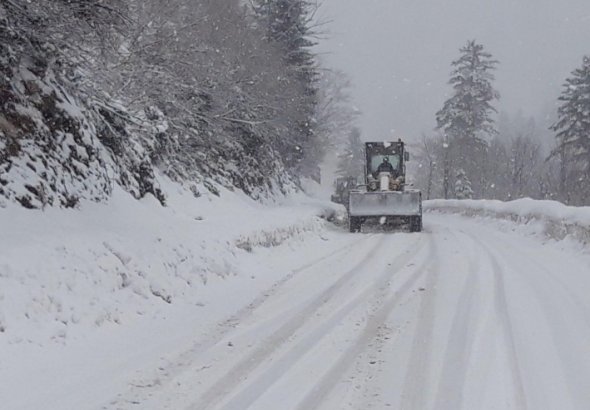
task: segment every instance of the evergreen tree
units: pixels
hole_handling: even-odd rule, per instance
[[[572,76],[566,80],[562,94],[559,99],[562,103],[558,110],[559,121],[550,128],[557,132],[557,140],[558,146],[555,151],[556,155],[567,156],[571,161],[569,173],[569,178],[563,178],[564,181],[568,179],[576,181],[578,186],[576,188],[581,190],[577,196],[581,193],[582,202],[590,196],[590,181],[587,174],[590,169],[590,57],[585,56],[581,67],[572,72]],[[564,193],[562,200],[569,197],[569,193]],[[565,182],[563,182],[560,191],[565,190]]]
[[[451,64],[454,68],[449,84],[453,86],[455,94],[445,102],[443,109],[437,112],[437,129],[441,129],[455,138],[466,139],[476,139],[483,133],[490,135],[497,134],[491,114],[497,112],[491,104],[493,100],[499,99],[499,95],[492,85],[494,78],[490,71],[494,70],[498,62],[492,59],[491,54],[485,52],[483,46],[475,43],[475,41],[469,41],[466,47],[460,49],[462,56]]]
[[[315,43],[309,39],[312,34],[311,28],[313,3],[307,0],[254,0],[255,11],[267,32],[267,40],[278,45],[283,53],[283,57],[288,64],[296,69],[296,73],[299,78],[311,84],[317,79],[315,56],[311,50]],[[309,92],[315,93],[313,87]]]
[[[259,21],[266,31],[266,39],[277,47],[287,65],[291,68],[291,72],[284,81],[295,82],[302,90],[301,96],[292,102],[298,114],[298,118],[293,118],[289,128],[290,135],[280,141],[279,149],[287,158],[287,164],[298,170],[305,176],[317,168],[317,163],[320,159],[316,158],[319,146],[314,128],[317,99],[317,90],[316,85],[318,78],[315,56],[311,49],[316,44],[309,38],[312,34],[312,14],[315,6],[310,0],[253,0],[254,9]]]
[[[356,178],[363,175],[363,144],[361,140],[361,133],[358,128],[354,127],[350,132],[348,136],[348,142],[343,154],[339,158],[337,173],[338,176],[345,177],[352,176]]]
[[[463,169],[459,169],[457,172],[455,186],[455,197],[458,199],[473,199],[474,192],[471,187],[471,183],[467,177],[466,173]]]
[[[478,164],[485,155],[488,146],[484,137],[497,134],[491,115],[497,111],[491,104],[493,100],[499,100],[499,93],[493,88],[492,84],[494,77],[492,73],[498,63],[491,55],[485,51],[483,46],[473,41],[469,41],[466,46],[460,49],[461,57],[452,63],[453,69],[449,83],[454,88],[454,95],[445,102],[443,107],[436,115],[437,125],[436,129],[444,132],[449,143],[449,160],[454,169],[463,168],[473,179],[481,180],[477,175],[478,169]]]

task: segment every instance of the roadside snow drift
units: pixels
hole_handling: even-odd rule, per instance
[[[161,356],[153,351],[159,345],[171,348],[170,338],[177,338],[179,344],[191,341],[181,336],[183,329],[198,327],[206,315],[207,321],[221,319],[249,303],[291,271],[279,271],[270,253],[284,259],[299,259],[297,247],[323,244],[326,220],[338,210],[336,206],[296,194],[261,205],[243,194],[223,190],[220,198],[212,195],[196,198],[188,191],[164,178],[161,182],[169,194],[168,207],[163,207],[151,196],[138,201],[118,187],[109,204],[83,203],[82,210],[60,210],[32,211],[10,204],[0,212],[0,394],[7,408],[37,408],[37,404],[51,407],[51,392],[55,391],[55,408],[67,408],[58,391],[83,389],[82,375],[100,380],[117,379],[108,375],[115,373],[124,380],[126,370],[135,369]],[[99,386],[89,382],[98,400],[113,394],[115,383]],[[35,395],[25,394],[26,383],[36,387]],[[24,406],[36,397],[40,403]],[[136,357],[127,367],[123,363],[132,357]],[[80,396],[89,400],[89,391]],[[284,251],[275,251],[281,244]],[[68,371],[70,376],[59,376]]]
[[[330,211],[329,207],[309,199],[304,202],[292,200],[283,204],[261,205],[240,194],[223,192],[223,200],[215,197],[196,198],[169,183],[170,205],[164,208],[151,197],[139,202],[121,190],[108,205],[86,203],[83,211],[66,211],[50,209],[44,212],[24,210],[15,206],[0,210],[0,225],[2,229],[0,240],[0,345],[19,343],[41,344],[49,340],[65,341],[108,323],[119,324],[131,321],[137,316],[154,314],[165,304],[181,302],[197,305],[208,303],[207,285],[245,274],[240,267],[240,253],[251,252],[257,248],[278,246],[291,239],[302,240],[309,234],[318,235]]]
[[[458,214],[471,217],[481,217],[513,221],[529,227],[528,233],[544,235],[552,239],[559,240],[572,239],[586,244],[590,243],[590,207],[570,207],[555,201],[541,201],[526,198],[509,202],[490,200],[437,200],[425,201],[424,206],[425,211]]]

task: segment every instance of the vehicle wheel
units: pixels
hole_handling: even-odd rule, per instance
[[[360,217],[356,217],[350,216],[349,219],[349,229],[351,233],[360,232],[361,228],[362,222]]]
[[[416,216],[418,217],[413,217],[410,222],[410,232],[421,232],[422,230],[422,216]]]

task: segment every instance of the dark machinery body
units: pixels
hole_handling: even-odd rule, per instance
[[[405,150],[405,144],[401,141],[396,142],[366,142],[365,147],[365,183],[349,193],[348,211],[350,228],[351,233],[360,231],[362,224],[370,220],[374,220],[382,225],[391,225],[408,224],[412,232],[422,231],[422,199],[420,190],[410,189],[406,183],[406,171],[405,162],[409,160],[409,155]]]

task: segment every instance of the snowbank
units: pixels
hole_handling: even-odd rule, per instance
[[[0,209],[0,408],[20,410],[39,409],[78,410],[88,408],[113,408],[105,401],[125,391],[141,371],[151,372],[165,367],[169,358],[193,348],[196,340],[207,340],[207,335],[218,327],[222,333],[240,321],[235,315],[263,300],[307,264],[356,241],[354,236],[343,235],[340,241],[338,233],[325,228],[340,207],[296,193],[262,203],[254,201],[241,192],[231,192],[220,188],[221,197],[203,194],[197,198],[190,191],[160,176],[158,183],[168,192],[167,206],[163,207],[152,195],[138,201],[118,187],[109,203],[82,202],[80,211],[48,208],[44,211],[30,211],[11,203]]]
[[[197,198],[177,184],[162,178],[161,183],[169,194],[168,207],[163,207],[151,196],[138,201],[118,187],[113,198],[108,204],[85,203],[80,211],[47,208],[45,212],[25,210],[15,204],[0,210],[0,350],[8,344],[30,343],[40,345],[51,340],[63,343],[72,338],[80,338],[100,327],[134,322],[138,317],[164,315],[166,305],[177,304],[201,306],[214,301],[211,288],[249,273],[242,269],[244,255],[257,249],[278,246],[288,241],[301,241],[320,236],[327,219],[335,210],[330,204],[314,200],[302,195],[264,204],[257,203],[242,193],[222,192],[220,198],[208,194]]]
[[[434,211],[446,213],[454,213],[472,217],[483,217],[513,221],[531,227],[530,232],[543,235],[556,240],[574,239],[585,244],[590,243],[590,207],[570,207],[558,202],[534,200],[529,198],[506,202],[491,200],[438,200],[424,201],[424,211]]]

